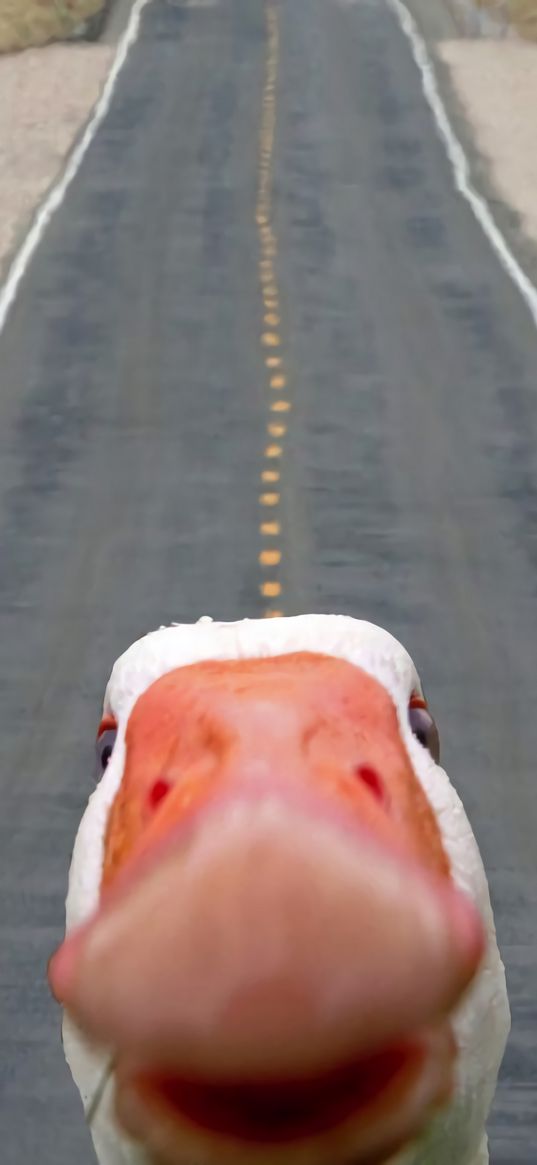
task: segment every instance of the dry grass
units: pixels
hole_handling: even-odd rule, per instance
[[[43,44],[71,36],[86,19],[94,15],[104,7],[105,0],[0,0],[0,52],[14,51]]]
[[[503,16],[507,15],[519,32],[528,38],[537,40],[537,0],[477,0],[478,6],[488,8],[492,10],[498,10]]]

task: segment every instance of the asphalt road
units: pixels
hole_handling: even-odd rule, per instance
[[[266,39],[262,0],[225,0],[199,7],[154,0],[120,82],[113,107],[32,264],[0,342],[0,779],[2,814],[0,820],[0,1118],[2,1165],[90,1165],[93,1154],[59,1044],[59,1018],[44,985],[45,960],[61,934],[66,875],[74,832],[92,784],[93,738],[109,666],[130,640],[161,623],[210,613],[228,619],[262,612],[258,493],[268,413],[255,209]],[[442,730],[445,762],[467,805],[487,862],[514,1012],[514,1029],[491,1124],[493,1165],[531,1165],[537,1144],[536,1007],[537,809],[535,682],[537,635],[537,330],[453,184],[407,44],[383,0],[350,5],[334,0],[281,0],[273,185],[281,341],[292,405],[281,468],[279,604],[288,614],[309,609],[355,613],[381,623],[399,635],[417,658]]]

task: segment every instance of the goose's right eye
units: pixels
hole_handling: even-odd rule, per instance
[[[109,764],[117,735],[117,726],[110,716],[101,723],[96,744],[97,764],[97,775],[99,776],[103,774]]]
[[[428,709],[425,701],[420,697],[412,696],[409,707],[409,719],[412,732],[422,746],[427,749],[438,765],[440,760],[440,743],[438,730],[435,722]]]

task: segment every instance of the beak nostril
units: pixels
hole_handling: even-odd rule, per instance
[[[365,786],[366,785],[375,798],[380,801],[384,801],[385,797],[383,784],[377,772],[372,766],[363,764],[357,766],[355,771],[357,776]]]
[[[151,786],[148,797],[149,804],[152,810],[156,810],[160,804],[165,798],[171,790],[171,784],[163,778],[158,778]]]

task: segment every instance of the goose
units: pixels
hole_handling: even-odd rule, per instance
[[[65,941],[50,963],[49,981],[63,1012],[64,1053],[85,1108],[99,1165],[388,1165],[486,1165],[489,1159],[486,1126],[510,1027],[508,998],[484,866],[462,802],[440,763],[438,733],[412,659],[391,633],[348,615],[308,615],[223,623],[211,619],[159,628],[135,642],[116,662],[107,687],[97,744],[99,777],[77,832],[69,875]],[[413,911],[420,903],[420,924],[439,942],[436,968],[422,984]],[[454,931],[439,930],[442,912],[459,930],[461,972],[442,1002],[439,985],[455,949]],[[145,1125],[135,1107],[143,1100]]]

